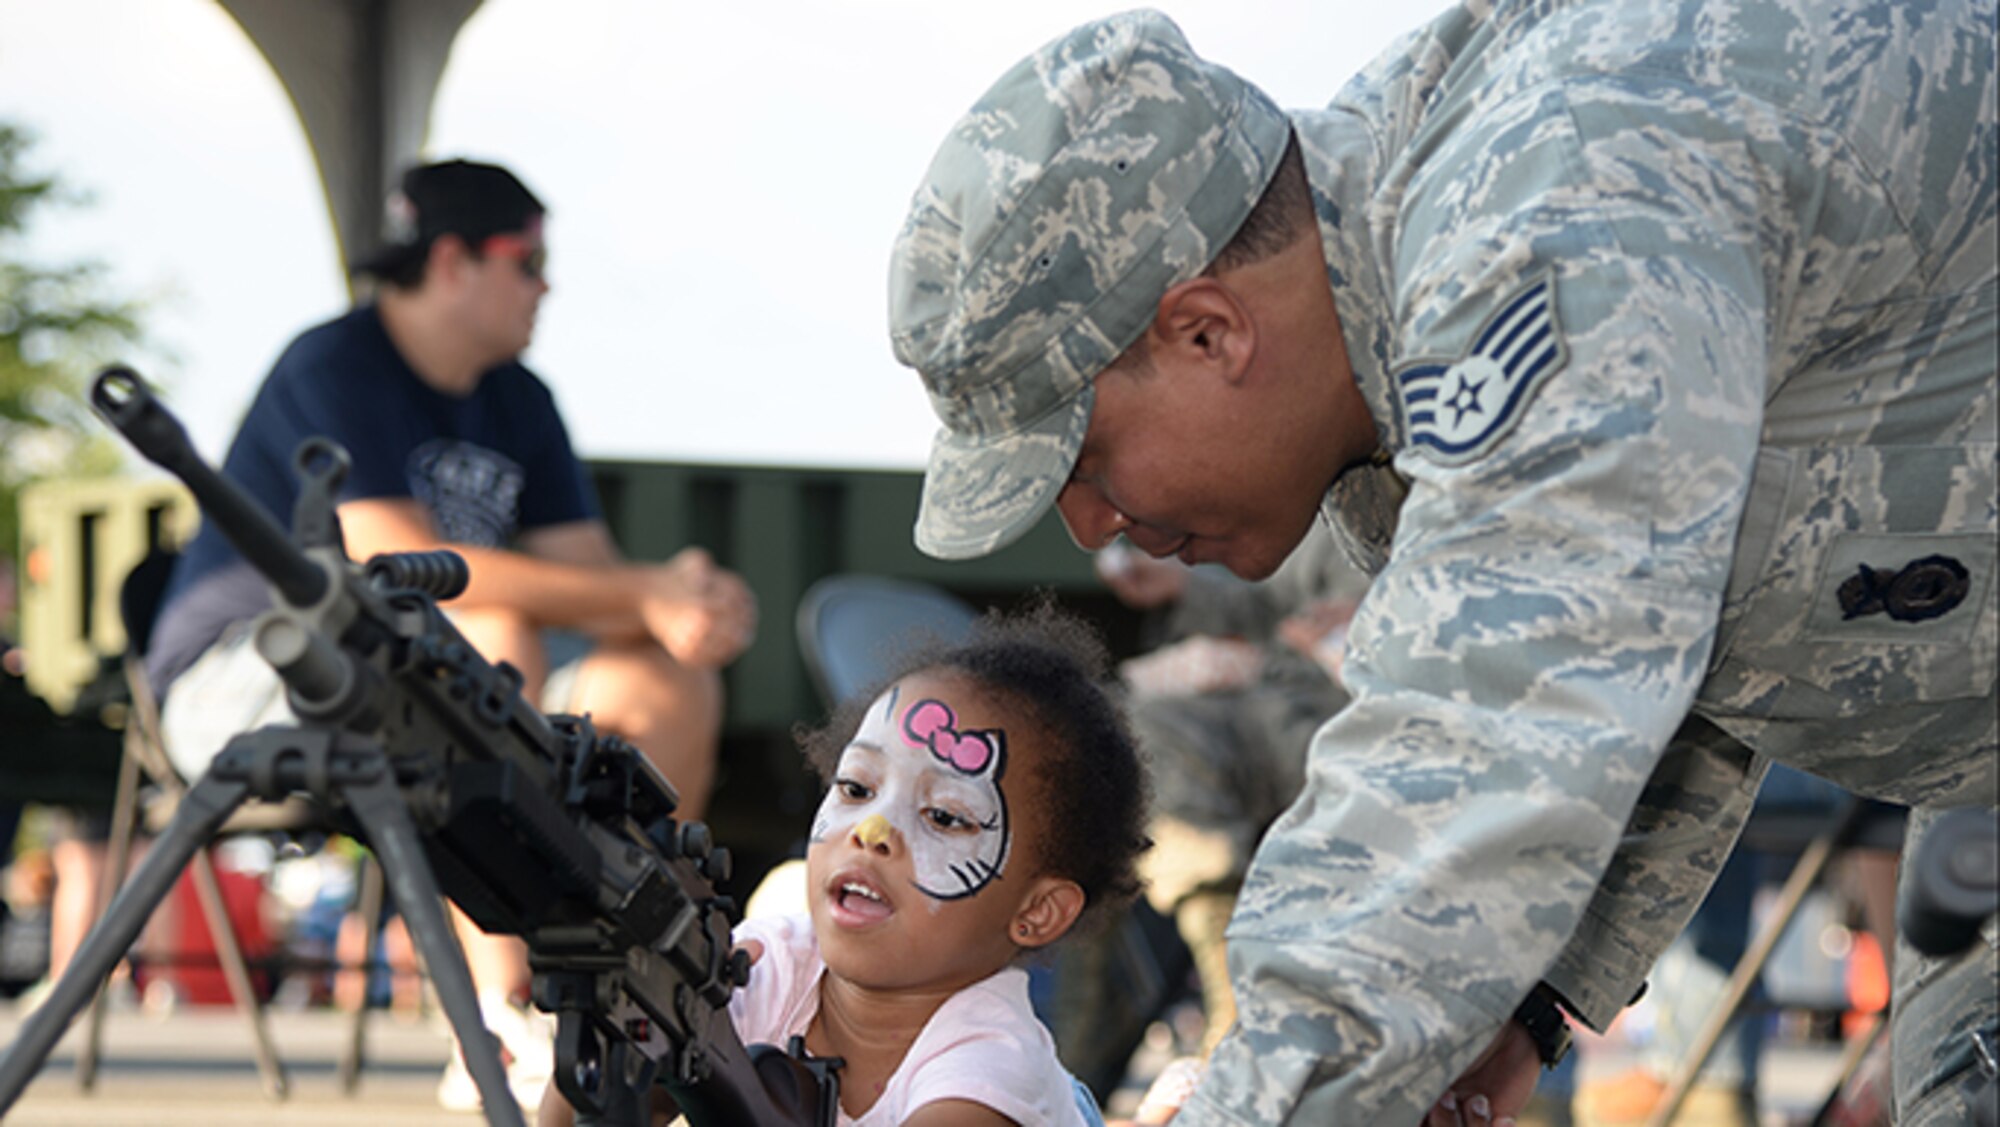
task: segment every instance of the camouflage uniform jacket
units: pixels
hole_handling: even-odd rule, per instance
[[[1295,113],[1350,359],[1393,462],[1344,474],[1327,497],[1328,515],[1379,574],[1354,624],[1346,670],[1357,699],[1316,738],[1305,791],[1260,848],[1229,937],[1241,1013],[1185,1123],[1411,1123],[1487,1043],[1536,979],[1547,979],[1595,1026],[1609,1021],[1698,903],[1771,757],[1893,801],[1941,804],[1992,801],[1995,768],[1996,242],[1993,0],[1614,0],[1504,4],[1470,0],[1397,43],[1323,111]]]

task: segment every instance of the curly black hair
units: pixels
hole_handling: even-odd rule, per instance
[[[974,625],[971,637],[955,644],[923,643],[907,655],[899,672],[843,703],[823,726],[794,732],[809,763],[828,782],[871,703],[893,682],[920,673],[957,674],[1013,701],[1050,737],[1051,754],[1043,757],[1036,799],[1044,813],[1036,850],[1046,873],[1075,881],[1085,894],[1085,909],[1070,934],[1081,935],[1111,919],[1142,891],[1136,861],[1152,844],[1145,831],[1150,812],[1148,775],[1123,709],[1106,690],[1111,661],[1101,640],[1088,622],[1060,609],[1046,592],[1015,613],[990,612]]]

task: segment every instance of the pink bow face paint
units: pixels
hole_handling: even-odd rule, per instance
[[[951,704],[933,697],[904,700],[897,685],[876,700],[843,753],[832,785],[814,821],[812,840],[822,843],[853,832],[866,819],[879,814],[910,854],[915,887],[936,900],[951,900],[973,895],[1003,873],[1009,848],[1007,807],[1001,785],[1006,755],[1003,729],[962,730]],[[875,823],[866,837],[871,846],[881,835]]]

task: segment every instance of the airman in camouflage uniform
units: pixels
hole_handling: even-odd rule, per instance
[[[946,140],[918,192],[891,266],[892,331],[900,360],[919,370],[942,421],[916,531],[920,548],[951,559],[996,549],[1054,505],[1086,548],[1122,532],[1143,548],[1265,575],[1308,526],[1314,501],[1377,579],[1353,625],[1345,673],[1355,701],[1316,736],[1305,791],[1261,846],[1229,937],[1241,1016],[1183,1122],[1413,1122],[1489,1046],[1538,979],[1600,1029],[1627,1002],[1721,865],[1769,760],[1791,763],[1863,794],[1915,805],[1918,838],[1939,808],[1996,802],[1996,464],[1999,223],[1993,0],[1606,0],[1528,4],[1469,0],[1394,45],[1325,110],[1282,114],[1253,86],[1193,54],[1169,20],[1141,11],[1077,28],[1005,74]],[[1903,1123],[1961,1123],[1970,1032],[1993,1029],[1997,972],[1991,924],[1971,955],[1941,963],[1898,953],[1897,1097]],[[1320,237],[1229,256],[1297,144]]]

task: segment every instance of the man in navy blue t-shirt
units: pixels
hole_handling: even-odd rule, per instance
[[[575,667],[571,694],[545,705],[592,716],[642,749],[680,791],[683,816],[699,818],[712,783],[722,710],[719,671],[751,642],[757,612],[747,585],[693,547],[660,564],[626,563],[612,542],[549,391],[517,358],[530,342],[540,301],[546,292],[541,203],[509,171],[493,166],[454,161],[411,169],[390,202],[390,243],[358,268],[380,281],[377,300],[303,334],[284,352],[258,394],[227,455],[223,471],[287,524],[298,489],[292,457],[302,439],[321,434],[341,443],[353,458],[337,509],[351,557],[450,546],[471,565],[469,589],[447,606],[459,630],[490,660],[506,660],[523,672],[530,700],[541,696],[551,669],[542,631],[553,626],[587,635],[596,645]],[[270,604],[266,585],[211,527],[204,527],[178,565],[147,661],[155,686],[163,692],[162,734],[176,763],[191,777],[238,731],[289,718],[281,685],[249,644],[247,622]],[[516,941],[464,929],[469,959],[482,992],[510,993],[526,987],[525,959]]]

